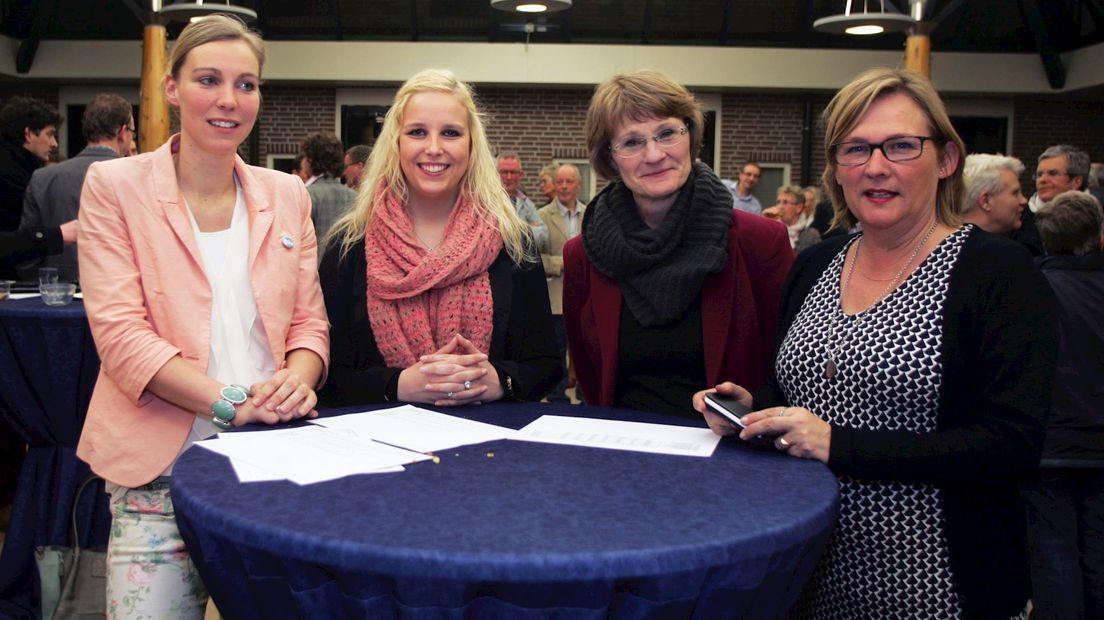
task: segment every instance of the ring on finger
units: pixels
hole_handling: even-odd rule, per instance
[[[446,395],[447,399],[453,399],[454,393],[455,392],[449,391]]]
[[[784,451],[788,449],[791,445],[783,436],[779,436],[775,441],[776,448]]]
[[[472,382],[470,380],[466,380],[463,382],[463,386],[465,390],[470,390],[472,386]]]

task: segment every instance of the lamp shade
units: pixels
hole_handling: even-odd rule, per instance
[[[169,21],[187,21],[197,18],[220,13],[234,15],[247,22],[257,21],[257,13],[253,10],[246,7],[235,5],[228,2],[218,3],[205,3],[201,0],[194,2],[178,2],[162,7],[158,13],[165,19]]]
[[[565,10],[571,8],[572,4],[572,0],[491,0],[491,7],[498,9],[511,12],[533,13],[552,12]]]

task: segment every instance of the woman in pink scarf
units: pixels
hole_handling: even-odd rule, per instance
[[[399,400],[453,407],[505,399],[541,399],[563,373],[558,356],[541,262],[532,248],[527,224],[519,218],[503,189],[470,88],[447,71],[426,69],[400,87],[367,165],[356,206],[328,232],[320,273],[331,324],[331,368],[322,401],[334,406]]]

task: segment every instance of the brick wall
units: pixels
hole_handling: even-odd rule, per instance
[[[260,147],[259,164],[264,165],[267,155],[297,155],[301,141],[308,135],[320,131],[335,131],[336,88],[332,87],[315,87],[271,85],[263,87],[263,99],[257,125],[260,136]]]
[[[555,159],[586,159],[583,124],[592,89],[503,88],[490,86],[476,89],[480,105],[486,116],[488,137],[494,152],[517,151],[527,170],[522,189],[531,196],[537,196],[537,174],[541,166]],[[734,179],[739,163],[751,159],[766,163],[791,163],[792,183],[800,183],[803,106],[807,97],[811,97],[813,127],[812,182],[817,183],[825,163],[822,154],[824,128],[819,116],[829,97],[823,95],[727,93],[722,96],[720,144],[720,167],[725,177]],[[1065,142],[1086,148],[1094,161],[1104,160],[1104,105],[1093,101],[1070,101],[1041,98],[1017,98],[1014,105],[1012,154],[1024,161],[1028,169],[1022,180],[1027,194],[1034,188],[1031,176],[1037,156],[1048,145]],[[264,89],[264,99],[258,124],[261,164],[269,154],[294,155],[302,138],[313,131],[334,131],[336,87],[267,85]],[[0,82],[0,106],[14,95],[34,96],[56,106],[58,102],[57,86],[20,82]]]

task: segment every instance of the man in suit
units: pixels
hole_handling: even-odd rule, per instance
[[[332,226],[353,204],[356,198],[356,192],[341,183],[340,176],[344,167],[344,152],[340,140],[335,134],[328,132],[319,132],[305,137],[301,147],[301,169],[308,175],[307,190],[312,202],[311,215],[320,247],[326,234]]]
[[[75,156],[59,164],[42,168],[34,172],[24,198],[20,230],[44,227],[57,227],[76,219],[79,211],[81,191],[88,168],[93,162],[113,159],[126,154],[133,138],[135,130],[131,103],[117,94],[97,94],[89,101],[82,118],[82,132],[88,145]],[[58,268],[60,280],[78,282],[79,272],[76,247],[71,245],[64,248],[61,254],[46,258],[44,264]]]
[[[578,170],[574,165],[565,164],[558,167],[553,177],[557,195],[553,201],[539,210],[538,214],[549,230],[549,243],[547,252],[542,252],[542,260],[548,281],[548,292],[561,356],[566,356],[567,343],[563,320],[563,248],[567,241],[581,233],[583,215],[586,207],[577,198],[582,181]],[[565,392],[568,382],[566,377],[556,386],[548,397],[550,401],[570,402]]]
[[[360,179],[363,174],[371,149],[365,145],[356,145],[349,148],[345,153],[343,162],[344,168],[343,176],[346,186],[355,191],[359,190]]]

